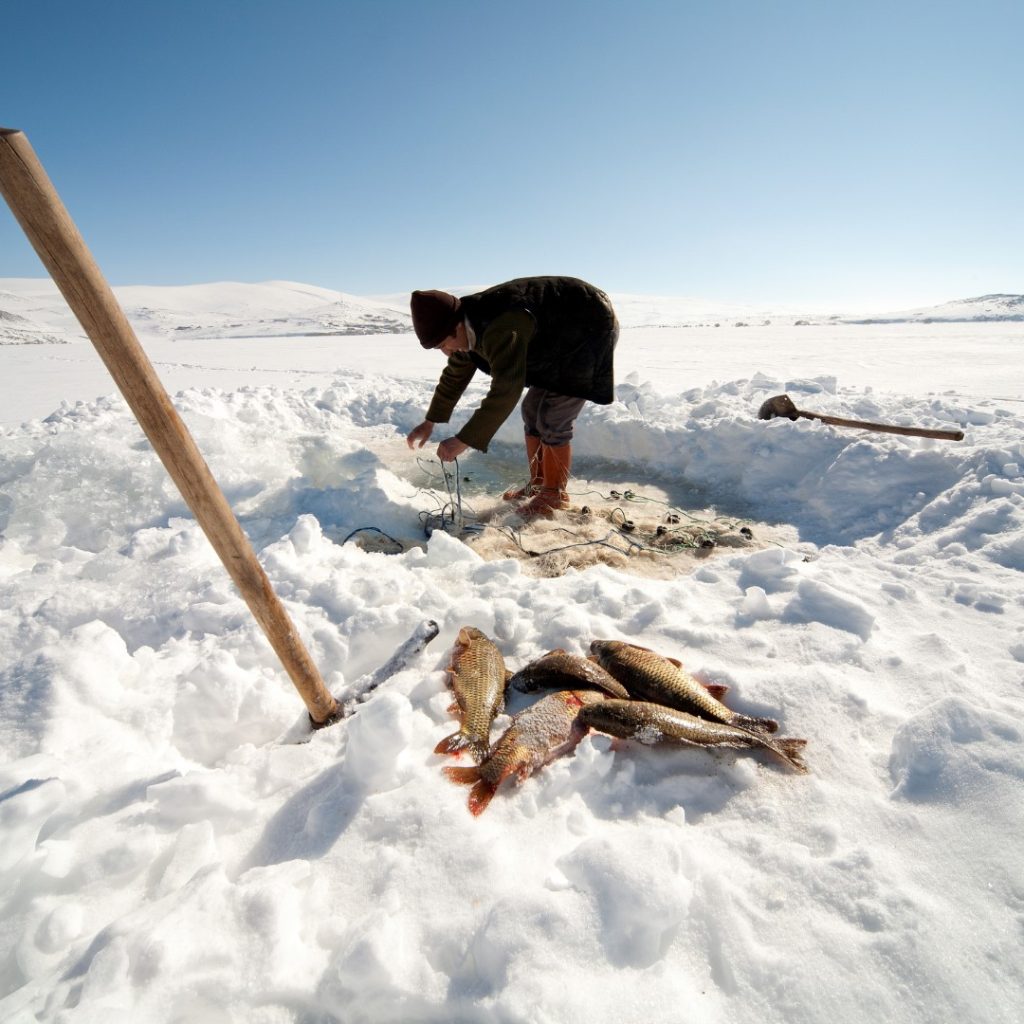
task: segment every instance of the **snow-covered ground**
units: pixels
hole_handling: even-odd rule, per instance
[[[20,344],[0,347],[0,924],[0,1019],[14,1021],[592,1022],[1019,1021],[1024,1015],[1024,814],[1024,381],[1019,369],[1024,326],[1019,323],[626,327],[621,338],[617,404],[585,410],[577,429],[576,500],[596,481],[642,497],[668,492],[793,541],[685,560],[669,580],[604,566],[538,579],[512,559],[488,561],[440,530],[426,542],[418,514],[439,504],[438,469],[410,454],[401,437],[420,420],[442,361],[406,335],[170,339],[135,322],[182,412],[332,689],[342,695],[430,617],[442,631],[420,660],[391,680],[349,720],[298,746],[279,742],[302,711],[299,699],[120,398],[87,342]],[[555,646],[583,653],[593,638],[623,638],[677,657],[702,678],[728,684],[737,710],[779,718],[783,734],[807,738],[805,778],[758,754],[613,745],[597,734],[473,818],[432,748],[453,729],[442,668],[462,624],[491,635],[512,670]],[[856,418],[965,429],[963,442],[923,440],[755,418],[762,398],[785,391],[802,407]],[[474,487],[493,490],[515,477],[521,457],[515,417],[489,452],[459,462]],[[177,309],[182,322],[234,322],[236,296],[207,285],[207,305]],[[402,554],[370,553],[345,537],[370,525],[403,542]],[[21,291],[13,313],[59,330]],[[310,288],[310,303],[339,301]]]

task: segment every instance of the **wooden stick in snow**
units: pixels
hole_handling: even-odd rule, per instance
[[[316,725],[329,724],[341,713],[263,570],[248,539],[153,368],[123,312],[23,132],[0,128],[0,190],[36,251],[88,335],[152,445],[192,511],[288,673]]]

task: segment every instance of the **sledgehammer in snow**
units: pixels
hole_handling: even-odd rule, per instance
[[[780,416],[786,417],[792,420],[803,418],[818,420],[831,425],[855,428],[872,431],[950,440],[963,440],[964,432],[892,425],[842,418],[798,409],[787,394],[781,394],[770,398],[763,402],[758,413],[758,417],[765,420]]]
[[[96,349],[135,416],[253,614],[300,695],[315,728],[332,723],[344,713],[327,688],[284,607],[274,591],[247,538],[182,419],[178,414],[116,299],[24,134],[18,131],[0,127],[0,191]]]

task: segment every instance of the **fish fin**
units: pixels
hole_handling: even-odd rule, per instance
[[[441,772],[453,783],[465,785],[473,785],[480,781],[481,776],[479,767],[444,767]]]
[[[468,800],[468,806],[470,811],[474,816],[478,816],[487,808],[497,788],[486,781],[482,779],[475,784],[470,792]]]
[[[693,677],[715,700],[721,700],[728,692],[730,688],[728,685],[724,684],[705,682],[695,676]],[[689,674],[680,660],[675,658],[666,657],[666,660],[680,670]]]
[[[561,655],[565,655],[567,652],[562,648],[556,648],[552,650],[545,653],[542,657],[547,657]]]
[[[460,714],[462,709],[457,700],[456,701],[452,701],[446,709],[448,714]]]
[[[461,659],[471,645],[472,639],[466,631],[468,627],[462,627],[451,649],[447,668],[449,675],[449,685],[456,674]]]
[[[630,700],[631,696],[628,690],[617,681],[608,682],[603,685],[595,683],[595,687],[615,699]]]
[[[732,723],[734,725],[756,733],[767,733],[772,734],[778,732],[779,724],[776,720],[769,718],[758,718],[742,715],[738,715],[733,718]]]
[[[780,756],[797,771],[803,774],[810,773],[802,757],[803,749],[807,743],[807,739],[789,738],[782,738],[771,741],[770,748]]]
[[[468,749],[475,749],[473,743],[461,731],[453,734],[441,740],[434,748],[434,753],[441,754],[447,754],[458,756],[464,751]]]

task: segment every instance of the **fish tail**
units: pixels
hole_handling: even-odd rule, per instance
[[[497,788],[495,784],[481,778],[481,773],[479,767],[446,767],[441,770],[449,780],[457,784],[468,785],[472,786],[468,799],[468,808],[474,816],[479,816],[486,808],[490,802]]]
[[[745,729],[760,733],[767,733],[772,734],[777,732],[779,728],[779,722],[770,718],[760,718],[741,715],[737,715],[732,719],[732,724]]]
[[[441,770],[449,780],[457,784],[469,785],[473,787],[469,794],[468,803],[469,809],[474,816],[478,816],[487,807],[497,788],[494,784],[481,778],[481,773],[479,767],[447,767]]]
[[[468,800],[468,805],[469,809],[474,816],[479,816],[486,808],[489,804],[496,790],[496,786],[482,779],[475,784],[470,792]]]
[[[807,774],[809,770],[802,757],[803,749],[807,743],[806,739],[790,738],[781,738],[773,740],[766,744],[769,748],[785,760],[789,765],[802,774]]]
[[[449,754],[457,757],[465,750],[471,747],[470,740],[461,732],[456,732],[440,741],[434,748],[434,753],[441,754]]]
[[[465,751],[470,751],[474,759],[478,764],[485,760],[489,753],[489,742],[484,739],[475,740],[463,732],[459,731],[441,740],[433,750],[438,754],[446,754],[458,757]]]

